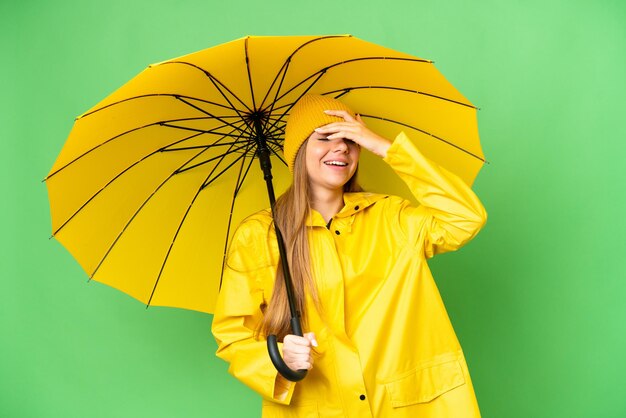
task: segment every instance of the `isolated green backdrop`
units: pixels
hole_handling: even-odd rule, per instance
[[[215,343],[210,334],[210,315],[164,308],[145,309],[142,304],[106,286],[87,282],[86,275],[58,243],[48,239],[50,231],[46,186],[41,182],[62,146],[76,116],[92,106],[152,62],[157,62],[247,35],[329,34],[346,33],[434,61],[447,78],[478,106],[482,141],[489,163],[474,184],[491,217],[483,232],[461,252],[438,257],[431,264],[467,357],[483,414],[487,418],[625,417],[626,289],[625,144],[626,7],[622,1],[531,0],[527,1],[323,1],[300,3],[293,1],[130,1],[0,0],[0,138],[1,142],[0,187],[0,417],[258,417],[261,400],[227,374],[227,365],[214,357]]]

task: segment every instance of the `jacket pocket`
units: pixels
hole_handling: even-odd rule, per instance
[[[443,394],[464,384],[465,380],[461,365],[456,357],[452,360],[448,359],[429,364],[428,366],[417,368],[407,373],[396,379],[388,381],[385,385],[392,407],[401,407],[419,403],[426,403],[431,401]]]

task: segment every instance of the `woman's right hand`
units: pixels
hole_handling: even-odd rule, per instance
[[[289,368],[295,371],[300,370],[310,370],[313,365],[313,359],[311,353],[311,347],[317,347],[317,342],[314,333],[305,333],[302,337],[290,334],[284,337],[283,342],[283,359]]]

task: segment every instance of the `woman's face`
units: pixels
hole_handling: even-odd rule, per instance
[[[306,167],[309,180],[313,193],[328,191],[343,191],[343,187],[350,179],[356,171],[360,154],[360,147],[355,143],[346,139],[336,139],[328,140],[325,135],[314,132],[308,139],[306,143]]]

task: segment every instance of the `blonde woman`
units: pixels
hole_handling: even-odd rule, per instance
[[[487,216],[478,198],[459,178],[426,159],[403,132],[391,142],[371,131],[343,102],[323,96],[306,95],[293,107],[286,128],[284,154],[293,176],[292,186],[275,202],[276,222],[284,238],[299,312],[303,312],[304,337],[290,335],[290,319],[271,212],[267,210],[250,216],[238,228],[230,245],[221,293],[218,300],[212,330],[219,346],[217,355],[230,363],[230,373],[263,396],[263,417],[480,417],[465,359],[426,261],[436,254],[457,249],[478,234]],[[384,159],[406,183],[420,204],[416,206],[399,197],[362,192],[355,179],[361,151],[365,149]],[[285,380],[273,366],[267,353],[266,336],[277,334],[285,363],[293,370],[309,369],[306,379],[296,383]]]

